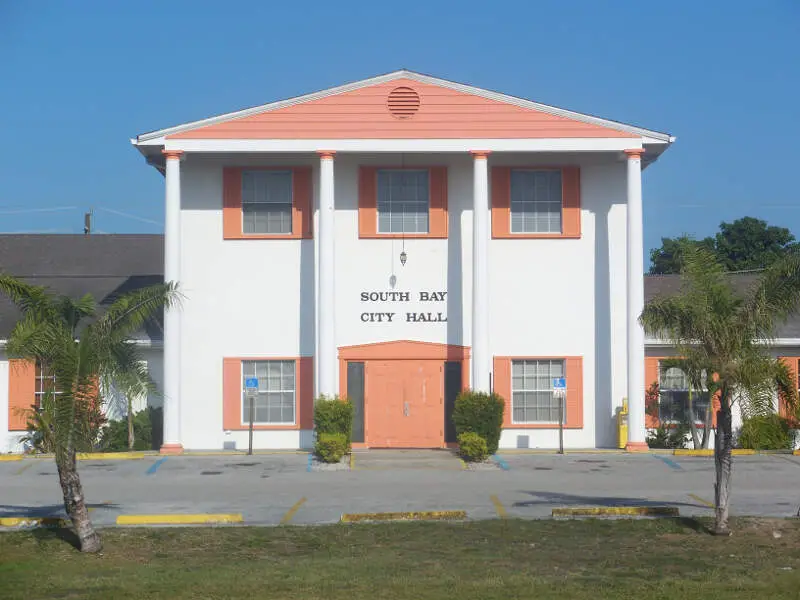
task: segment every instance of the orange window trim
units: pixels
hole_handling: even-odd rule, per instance
[[[246,167],[223,167],[223,239],[244,239],[265,240],[312,239],[313,205],[313,193],[312,172],[310,166],[279,167],[250,166]],[[245,234],[243,230],[242,209],[242,172],[253,170],[288,170],[292,172],[292,232],[288,234]]]
[[[499,166],[492,167],[491,182],[491,200],[492,234],[493,239],[577,239],[581,237],[581,210],[580,167],[571,166],[521,166],[517,167]],[[510,177],[512,169],[525,170],[560,170],[562,175],[562,233],[511,233],[511,209],[510,205],[511,193],[511,181]]]
[[[582,429],[584,424],[583,391],[583,356],[494,356],[493,369],[494,379],[493,384],[494,392],[501,396],[505,402],[505,406],[503,427],[507,429],[558,429],[558,423],[512,423],[512,394],[511,365],[513,360],[564,360],[567,384],[565,429]]]
[[[242,361],[264,361],[291,360],[295,361],[295,424],[254,424],[254,430],[262,431],[279,430],[297,430],[313,428],[313,357],[225,357],[223,361],[223,429],[233,431],[249,430],[249,424],[243,419],[242,406]]]
[[[447,167],[441,166],[360,166],[359,173],[358,220],[359,230],[359,239],[446,239],[448,234],[448,206]],[[378,226],[377,203],[377,174],[378,170],[427,170],[429,174],[429,233],[380,233],[376,230]]]
[[[36,387],[35,362],[24,359],[9,359],[8,431],[26,431],[28,418],[32,413],[36,403],[35,392]]]

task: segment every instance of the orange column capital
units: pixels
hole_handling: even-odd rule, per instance
[[[319,155],[321,159],[325,160],[326,159],[333,159],[335,156],[336,152],[331,150],[317,150],[317,154]]]
[[[168,160],[180,160],[184,154],[184,151],[180,150],[174,150],[162,149],[162,153],[166,158]]]
[[[476,159],[487,159],[491,151],[487,150],[470,150],[470,154]]]
[[[637,149],[627,149],[623,151],[629,160],[637,159],[641,159],[643,154],[645,153],[645,149],[641,148]]]

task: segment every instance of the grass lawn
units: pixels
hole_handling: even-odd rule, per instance
[[[715,538],[704,532],[698,522],[677,519],[650,521],[502,521],[265,528],[215,528],[111,529],[103,531],[105,550],[101,556],[80,555],[54,531],[41,530],[0,534],[0,598],[31,600],[37,598],[125,599],[134,598],[358,599],[506,599],[513,598],[562,599],[634,598],[638,600],[688,598],[792,598],[800,598],[800,520],[734,520],[735,534],[730,538]]]

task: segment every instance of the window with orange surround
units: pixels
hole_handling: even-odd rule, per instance
[[[492,168],[491,183],[492,237],[509,239],[546,238],[581,238],[581,229],[580,167],[575,166],[547,167],[514,167],[496,166]]]
[[[547,429],[558,428],[558,407],[552,400],[552,377],[566,377],[566,391],[564,427],[568,429],[583,429],[583,370],[582,357],[509,357],[495,356],[494,361],[494,391],[505,400],[504,428],[523,429]]]
[[[254,430],[313,429],[313,357],[271,357],[267,358],[249,357],[223,358],[223,428],[228,431],[249,429],[249,405],[244,392],[244,377],[255,377],[259,378],[259,390],[254,407]]]
[[[447,167],[383,167],[361,166],[359,172],[359,238],[429,238],[440,239],[447,238]]]
[[[312,238],[313,204],[313,191],[311,166],[295,167],[227,167],[223,169],[223,239],[308,239]]]

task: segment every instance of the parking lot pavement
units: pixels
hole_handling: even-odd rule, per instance
[[[308,455],[295,453],[246,456],[147,456],[138,460],[86,460],[78,465],[93,520],[99,525],[113,525],[119,515],[156,514],[241,513],[245,523],[270,525],[336,523],[343,513],[465,510],[470,519],[507,517],[538,518],[549,517],[553,508],[567,506],[677,506],[683,515],[712,515],[714,458],[647,454],[500,454],[498,458],[503,467],[466,471],[458,458],[447,452],[391,452],[371,451],[355,453],[353,471],[308,471]],[[732,513],[736,515],[794,516],[800,504],[800,458],[781,454],[734,457]],[[47,516],[63,514],[61,493],[53,459],[26,459],[22,461],[0,463],[0,516]]]

